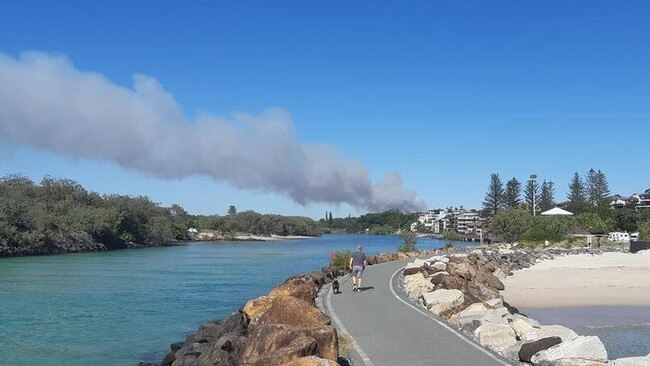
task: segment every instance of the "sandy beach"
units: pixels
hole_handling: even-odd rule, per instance
[[[636,254],[624,253],[607,253],[599,255],[570,255],[538,263],[533,267],[516,272],[504,281],[505,289],[502,293],[506,301],[516,307],[529,308],[542,308],[572,306],[606,306],[627,305],[650,306],[650,251],[642,251]]]

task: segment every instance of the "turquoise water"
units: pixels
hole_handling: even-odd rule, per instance
[[[0,365],[57,365],[78,366],[101,365],[135,365],[139,361],[160,361],[172,342],[181,341],[187,333],[195,331],[199,324],[208,320],[224,317],[244,304],[247,299],[262,295],[290,275],[316,270],[327,264],[332,251],[353,248],[362,242],[367,253],[394,251],[401,240],[395,236],[361,236],[329,235],[322,238],[270,243],[247,242],[192,243],[182,246],[65,255],[0,259]],[[441,247],[444,242],[421,238],[418,243],[421,249]]]
[[[538,309],[520,309],[520,310],[543,324],[558,324],[566,326],[574,330],[578,335],[594,335],[599,337],[603,343],[610,359],[625,357],[644,356],[650,353],[650,306],[585,306],[583,307],[565,307]]]

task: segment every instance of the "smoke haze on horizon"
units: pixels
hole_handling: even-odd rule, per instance
[[[390,173],[381,181],[373,182],[366,167],[359,161],[343,157],[335,147],[321,144],[305,144],[298,141],[290,114],[280,109],[267,109],[258,114],[234,113],[227,118],[204,114],[191,121],[185,118],[174,98],[155,78],[135,74],[132,88],[116,85],[100,74],[79,70],[65,57],[37,52],[27,52],[16,58],[0,53],[0,141],[42,149],[77,158],[111,161],[125,168],[135,170],[162,179],[178,179],[195,175],[206,176],[244,190],[279,193],[302,205],[313,203],[347,203],[354,207],[374,211],[393,209],[412,211],[424,209],[425,204],[414,191],[405,190],[399,173]]]

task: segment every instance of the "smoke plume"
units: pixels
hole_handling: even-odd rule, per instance
[[[288,113],[279,109],[268,109],[256,115],[236,112],[227,118],[204,114],[191,121],[185,118],[173,97],[156,79],[143,75],[135,75],[132,89],[117,85],[98,73],[77,70],[66,57],[30,52],[15,58],[0,53],[0,140],[25,145],[79,158],[105,160],[163,179],[173,179],[196,175],[208,176],[241,189],[284,194],[302,205],[313,202],[344,203],[372,211],[395,209],[406,211],[421,209],[423,205],[414,192],[404,189],[400,175],[394,172],[381,181],[373,183],[366,168],[361,162],[343,157],[333,146],[300,143],[297,139],[293,123]]]

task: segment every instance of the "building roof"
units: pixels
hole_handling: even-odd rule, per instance
[[[574,214],[570,212],[560,208],[558,207],[556,207],[541,213],[541,215],[562,215],[569,216],[567,215],[572,215]]]

